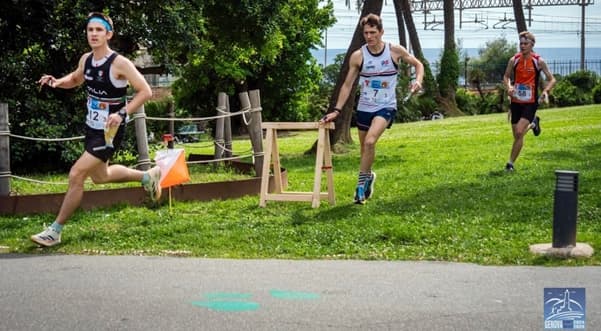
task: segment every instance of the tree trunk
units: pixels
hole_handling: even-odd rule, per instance
[[[394,5],[397,23],[399,39],[399,44],[409,50],[407,38],[407,34],[405,26],[405,22],[403,16],[401,7],[399,1],[394,1]],[[408,77],[411,73],[411,69],[407,67],[404,74]]]
[[[352,139],[350,133],[351,120],[356,103],[355,93],[357,85],[358,78],[354,83],[349,97],[344,106],[342,112],[335,121],[336,129],[330,131],[330,139],[331,145],[335,145],[339,142],[345,144],[352,143]],[[336,85],[331,96],[329,104],[329,110],[333,110],[336,104],[340,90],[349,71],[349,62],[351,54],[358,49],[364,44],[363,29],[358,22],[350,44],[347,50]],[[365,0],[361,12],[360,19],[365,16],[371,13],[378,15],[382,12],[383,0]],[[313,152],[317,149],[315,143],[312,148],[307,152]]]
[[[514,17],[516,22],[516,26],[519,34],[520,33],[524,31],[527,31],[527,28],[524,14],[523,9],[522,1],[520,0],[513,0],[513,5]]]
[[[444,18],[444,46],[445,52],[457,54],[454,30],[454,0],[444,0],[443,4]],[[449,77],[448,86],[441,86],[441,92],[444,97],[448,99],[451,103],[455,104],[455,93],[458,77],[458,72],[448,72],[446,66],[443,66],[439,69],[441,76],[446,73],[454,77]],[[455,68],[458,70],[459,64],[458,61]],[[440,62],[444,64],[444,61]]]
[[[448,115],[461,114],[457,107],[455,98],[457,85],[457,81],[459,77],[459,60],[457,52],[454,34],[454,0],[444,0],[443,4],[444,14],[444,49],[439,70],[438,82],[441,98],[438,104],[444,109],[444,113]]]
[[[399,42],[403,47],[408,48],[406,32],[404,19],[402,14],[402,10],[399,1],[394,1],[394,5],[396,16],[398,31],[399,38]]]
[[[415,25],[412,17],[411,8],[409,0],[394,0],[395,4],[395,9],[397,5],[401,9],[409,36],[409,40],[415,57],[419,59],[424,64],[424,79],[423,86],[425,90],[425,94],[436,99],[440,96],[437,86],[428,61],[424,56],[423,53]]]

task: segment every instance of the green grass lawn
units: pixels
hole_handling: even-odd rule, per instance
[[[150,208],[122,206],[76,213],[64,230],[61,245],[48,249],[40,249],[27,238],[54,220],[51,214],[0,217],[0,246],[8,246],[11,252],[32,253],[176,255],[205,257],[238,258],[344,259],[393,260],[435,260],[500,265],[601,265],[601,110],[601,105],[540,110],[542,133],[538,138],[529,133],[514,173],[504,173],[512,141],[510,128],[505,114],[473,116],[395,125],[383,135],[378,145],[374,168],[378,176],[374,196],[363,206],[352,203],[359,162],[358,144],[350,145],[347,153],[334,155],[334,173],[337,204],[332,207],[324,200],[319,208],[313,209],[308,202],[268,202],[266,208],[258,208],[258,196],[224,201],[198,202],[174,202],[171,210],[167,204]],[[577,241],[590,244],[596,250],[592,258],[560,260],[529,254],[529,245],[552,242],[553,207],[556,169],[579,171],[579,192]],[[315,132],[298,132],[278,139],[283,166],[288,169],[289,191],[308,191],[312,189],[314,158],[304,155],[315,139]],[[234,150],[249,150],[249,141],[235,140]]]

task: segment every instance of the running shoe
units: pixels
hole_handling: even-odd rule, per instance
[[[375,182],[376,178],[376,173],[372,171],[370,179],[367,180],[365,186],[365,199],[369,199],[372,195],[374,191]]]
[[[537,116],[536,116],[532,123],[533,123],[532,131],[535,136],[539,136],[541,132],[540,122],[540,118]]]
[[[358,186],[356,189],[354,200],[355,204],[365,204],[365,197],[364,186]]]
[[[61,232],[56,232],[53,228],[49,227],[47,229],[35,235],[31,236],[31,240],[38,244],[46,247],[50,247],[61,243]]]
[[[509,163],[507,163],[505,167],[505,171],[509,172],[513,172],[515,170],[513,164]]]
[[[158,201],[161,196],[161,188],[160,184],[161,172],[160,167],[156,166],[147,171],[149,177],[149,181],[143,185],[144,189],[148,192],[152,201]]]

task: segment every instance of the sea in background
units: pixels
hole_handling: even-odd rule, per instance
[[[580,61],[580,48],[535,48],[534,51],[542,56],[545,61],[549,64],[551,71],[564,75],[568,73],[579,69]],[[310,51],[320,65],[332,65],[337,54],[345,53],[346,49],[318,49]],[[587,69],[601,74],[601,48],[587,48],[585,51],[585,61],[587,64]],[[424,55],[428,62],[433,65],[439,61],[442,49],[434,48],[423,48]],[[475,58],[479,57],[480,48],[463,48],[461,53],[466,52],[469,58]],[[570,71],[564,73],[564,69]]]

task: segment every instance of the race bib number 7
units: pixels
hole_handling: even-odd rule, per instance
[[[374,103],[380,104],[385,103],[388,99],[388,84],[379,80],[371,80],[364,90],[365,91],[364,96],[369,100]]]

